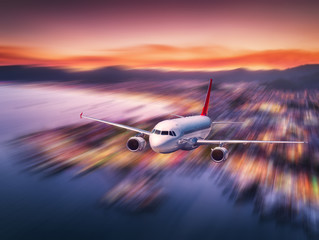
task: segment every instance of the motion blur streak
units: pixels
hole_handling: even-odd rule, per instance
[[[208,113],[213,120],[246,121],[241,125],[231,126],[215,125],[211,131],[212,138],[227,139],[252,139],[263,140],[306,139],[310,144],[266,145],[230,145],[230,158],[223,164],[210,163],[210,148],[199,148],[192,152],[182,151],[165,155],[157,154],[149,150],[140,154],[132,153],[126,149],[125,143],[132,133],[96,123],[81,125],[82,122],[53,129],[38,132],[21,137],[13,141],[13,146],[17,148],[19,157],[22,161],[22,166],[31,172],[52,176],[71,169],[75,170],[70,177],[87,175],[103,167],[108,169],[115,175],[117,180],[101,199],[101,203],[132,212],[138,212],[156,208],[165,200],[166,191],[162,181],[168,173],[191,174],[188,176],[201,175],[208,172],[218,177],[230,198],[238,202],[246,201],[253,202],[258,210],[260,217],[275,219],[277,218],[300,224],[313,232],[317,232],[319,220],[319,196],[318,183],[319,129],[318,125],[319,91],[315,90],[291,91],[270,90],[254,83],[244,83],[235,85],[221,84],[213,92],[214,113]],[[142,83],[144,93],[130,93],[133,99],[138,96],[153,98],[153,109],[160,105],[168,105],[178,102],[179,109],[174,109],[176,114],[188,115],[200,111],[202,104],[202,97],[207,82],[193,82],[192,91],[181,90],[179,81],[169,83],[169,90],[161,83],[156,89],[153,84]],[[150,109],[144,109],[145,118],[133,123],[135,127],[150,130],[159,119],[170,118],[169,114],[153,119]],[[108,94],[112,91],[117,94],[125,94],[125,90],[118,85],[108,85]],[[132,124],[130,118],[134,111],[126,111],[126,120],[118,118],[119,122]],[[109,114],[106,101],[104,113],[107,120]],[[115,107],[127,103],[114,101]],[[145,95],[151,90],[154,95]],[[179,92],[178,96],[174,93],[177,88]],[[165,96],[160,93],[165,90]]]

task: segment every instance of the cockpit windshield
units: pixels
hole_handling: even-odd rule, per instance
[[[165,135],[176,136],[176,133],[173,131],[162,131],[155,129],[153,129],[152,132],[154,134],[161,135]]]
[[[169,135],[173,136],[177,136],[176,135],[174,131],[169,131]]]
[[[154,133],[160,135],[161,131],[154,129],[153,129],[152,133]]]

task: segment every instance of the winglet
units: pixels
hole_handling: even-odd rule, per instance
[[[83,111],[80,115],[81,120],[82,119]]]
[[[210,82],[206,97],[204,106],[202,111],[201,116],[206,116],[208,112],[209,103],[210,97],[211,88],[212,84],[212,79],[210,79]]]

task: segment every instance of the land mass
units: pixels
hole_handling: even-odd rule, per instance
[[[102,84],[137,80],[146,81],[190,80],[206,80],[213,77],[217,83],[253,82],[257,82],[264,85],[269,88],[295,90],[319,88],[319,64],[313,64],[311,65],[304,65],[283,70],[260,70],[254,71],[241,68],[232,70],[206,72],[208,71],[170,71],[143,69],[129,69],[123,66],[113,66],[105,67],[93,70],[83,71],[72,71],[68,69],[52,67],[43,67],[24,65],[20,65],[0,66],[0,81],[29,82],[73,82],[95,84]]]

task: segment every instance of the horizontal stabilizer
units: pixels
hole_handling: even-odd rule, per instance
[[[185,118],[183,116],[175,114],[170,114],[170,115],[181,118]]]

